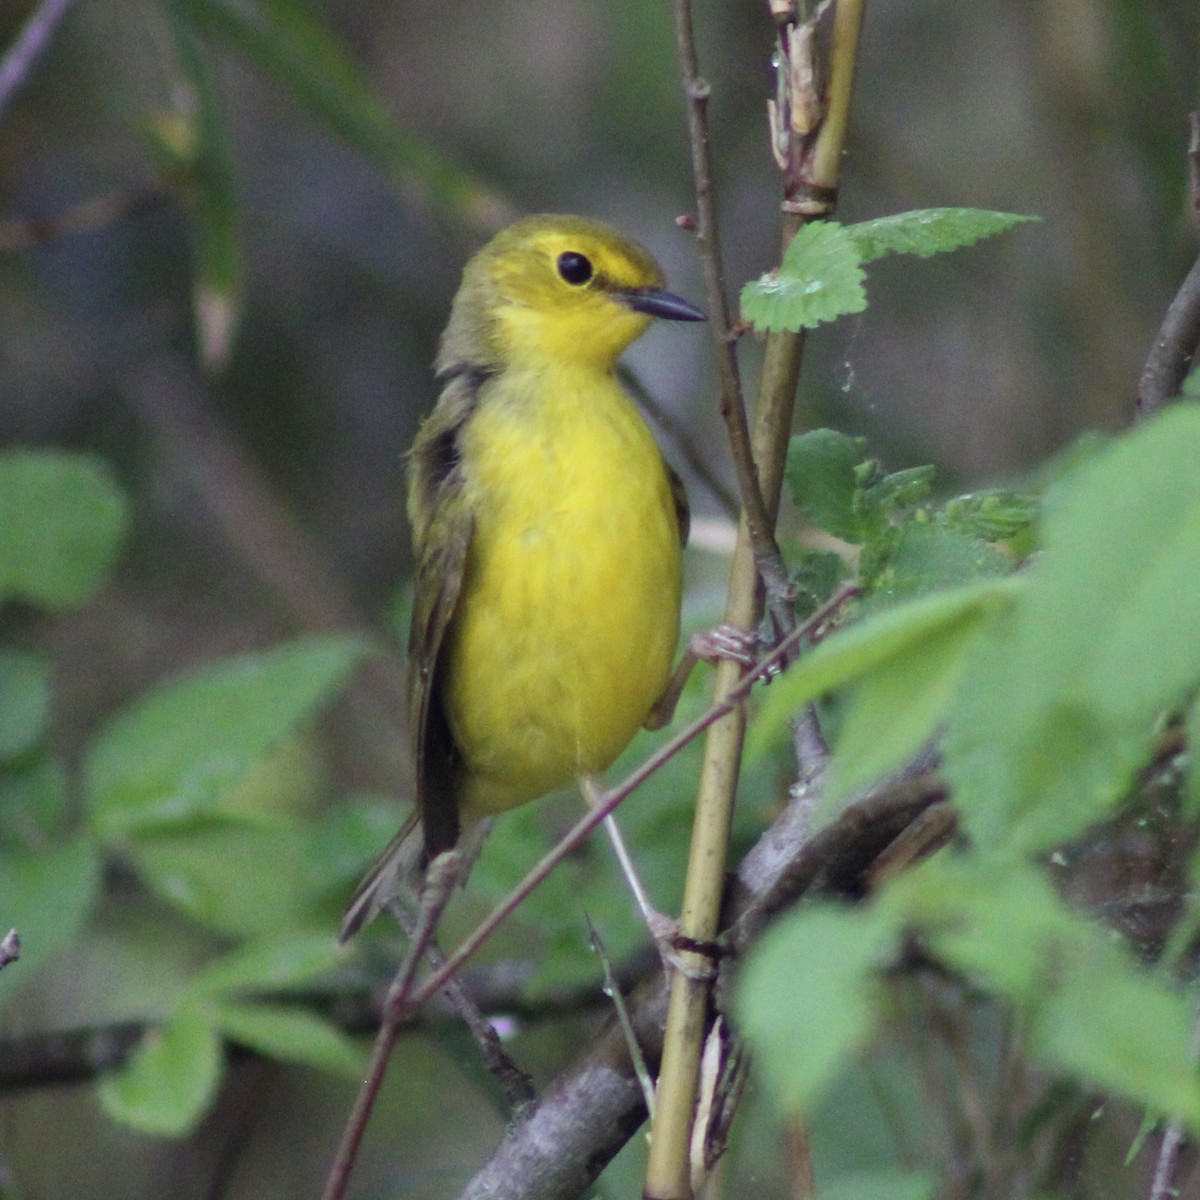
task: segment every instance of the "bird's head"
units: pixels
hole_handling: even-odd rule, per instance
[[[646,330],[652,317],[689,321],[704,320],[702,311],[664,289],[663,272],[648,251],[599,222],[576,217],[543,215],[527,218],[502,231],[467,264],[438,361],[442,364],[473,358],[503,367],[542,362],[575,363],[610,368],[625,348]]]

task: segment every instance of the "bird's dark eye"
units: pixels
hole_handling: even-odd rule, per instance
[[[561,254],[556,262],[560,276],[568,283],[575,286],[581,286],[589,282],[593,276],[593,266],[589,259],[583,254],[568,251]]]

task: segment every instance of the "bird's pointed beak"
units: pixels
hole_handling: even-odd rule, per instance
[[[686,321],[706,321],[706,315],[702,310],[682,298],[668,292],[657,289],[644,289],[622,292],[622,299],[627,306],[635,311],[665,320]]]

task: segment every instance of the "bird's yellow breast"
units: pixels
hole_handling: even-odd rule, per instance
[[[475,524],[465,574],[439,672],[442,702],[466,767],[459,800],[460,813],[477,816],[506,809],[560,786],[578,774],[601,771],[611,764],[645,720],[669,675],[678,636],[682,553],[670,485],[660,452],[632,403],[609,373],[560,367],[552,372],[508,370],[487,385],[459,441],[467,501]]]

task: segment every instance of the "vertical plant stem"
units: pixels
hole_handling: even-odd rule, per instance
[[[760,580],[773,588],[761,549],[765,539],[771,546],[804,341],[801,334],[781,333],[768,338],[759,400],[750,445],[755,487],[743,490],[743,511],[732,566],[724,621],[738,628],[753,628],[761,618],[763,595]],[[651,1200],[682,1200],[690,1194],[688,1153],[700,1062],[706,1030],[711,982],[704,974],[709,962],[703,955],[683,953],[685,969],[673,976],[644,1195]],[[703,945],[712,941],[718,931],[731,820],[745,729],[745,712],[740,706],[710,726],[701,775],[680,924],[683,941]],[[865,0],[839,0],[835,10],[824,118],[810,135],[792,135],[786,158],[782,230],[784,247],[806,219],[827,215],[834,201],[846,128],[857,41]],[[677,37],[681,73],[686,94],[698,207],[700,246],[709,278],[712,309],[725,320],[723,285],[718,308],[714,291],[721,278],[705,103],[709,92],[698,73],[689,0],[676,0]],[[714,698],[722,697],[739,684],[740,666],[725,659],[715,669]],[[737,380],[732,341],[717,345],[723,402],[729,398],[727,359]],[[736,460],[738,438],[732,437]]]

